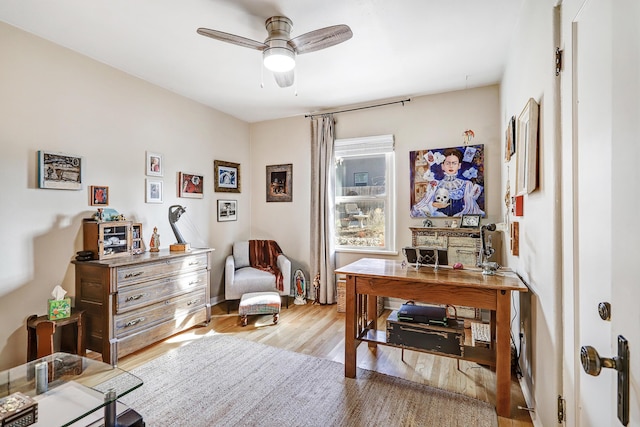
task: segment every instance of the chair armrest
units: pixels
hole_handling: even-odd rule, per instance
[[[277,265],[283,275],[283,284],[286,295],[291,295],[291,262],[285,255],[281,254],[277,258]]]
[[[225,261],[225,286],[229,286],[233,284],[235,271],[235,261],[233,255],[228,255]]]

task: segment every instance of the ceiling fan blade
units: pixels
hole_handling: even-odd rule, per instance
[[[352,38],[353,34],[349,26],[345,25],[337,25],[323,28],[306,33],[292,39],[287,43],[299,54],[307,53],[330,47],[348,40]]]
[[[294,82],[295,77],[294,73],[294,69],[286,72],[275,72],[273,73],[278,86],[284,88],[292,86]]]
[[[237,45],[262,51],[268,46],[265,43],[256,41],[243,37],[221,31],[204,28],[198,28],[197,31],[198,34],[222,41]]]

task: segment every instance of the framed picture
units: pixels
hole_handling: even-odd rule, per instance
[[[536,189],[537,185],[537,179],[538,121],[539,107],[536,101],[531,97],[518,118],[517,127],[516,152],[517,156],[516,173],[516,194],[520,195],[530,193]]]
[[[203,175],[186,172],[178,172],[178,196],[185,198],[197,198],[199,199],[203,198]]]
[[[163,156],[158,153],[148,152],[147,150],[146,155],[146,176],[163,176],[163,166],[164,168],[163,160]]]
[[[237,221],[237,200],[218,200],[217,203],[218,210],[217,219],[219,222],[230,221]]]
[[[146,179],[146,203],[163,203],[163,182],[160,180]]]
[[[90,186],[90,206],[107,206],[109,203],[109,190],[107,186]]]
[[[485,213],[484,144],[478,144],[452,147],[426,149],[409,152],[410,178],[410,216],[414,218],[435,217],[459,217],[466,214],[478,214],[484,217]]]
[[[266,202],[292,202],[292,164],[283,164],[281,165],[276,165],[266,166]]]
[[[240,164],[216,160],[214,160],[214,175],[215,179],[214,188],[214,192],[228,192],[239,193],[241,192],[240,181]]]
[[[368,172],[355,172],[354,175],[354,186],[367,186],[369,181],[368,176]]]
[[[512,156],[515,154],[516,148],[515,144],[516,142],[516,137],[515,133],[516,129],[515,116],[512,116],[509,121],[506,132],[505,137],[505,161],[510,161]]]
[[[53,189],[82,190],[83,157],[68,154],[44,151],[38,151],[38,180],[39,188]]]
[[[460,226],[462,228],[478,228],[480,225],[481,215],[477,214],[470,214],[466,215],[462,215],[461,217],[461,221]]]

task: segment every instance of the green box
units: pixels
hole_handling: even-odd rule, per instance
[[[70,317],[71,313],[71,298],[65,298],[60,300],[56,300],[48,299],[48,316],[49,320],[53,320],[62,319]]]

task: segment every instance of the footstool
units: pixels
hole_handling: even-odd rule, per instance
[[[256,315],[273,314],[273,323],[277,324],[281,307],[281,300],[278,292],[251,292],[242,295],[239,305],[239,314],[241,317],[242,326],[247,326],[247,315]]]

